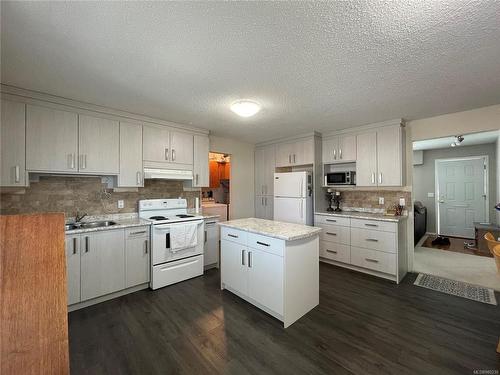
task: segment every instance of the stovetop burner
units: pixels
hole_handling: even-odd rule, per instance
[[[194,215],[184,214],[180,214],[176,215],[176,217],[183,218],[189,218],[194,217]]]
[[[167,220],[169,219],[163,216],[153,216],[148,219],[155,220]]]

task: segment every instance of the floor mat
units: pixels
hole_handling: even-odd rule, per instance
[[[497,303],[493,289],[486,288],[462,282],[431,275],[420,273],[415,280],[414,285],[456,296],[492,305],[497,305]]]

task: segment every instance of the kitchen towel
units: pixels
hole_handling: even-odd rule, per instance
[[[184,249],[191,248],[196,246],[198,242],[197,235],[197,229],[198,223],[185,223],[181,224],[173,224],[170,229],[171,252],[177,252]]]

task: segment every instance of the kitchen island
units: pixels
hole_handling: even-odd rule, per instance
[[[319,304],[319,234],[322,229],[309,226],[252,218],[248,218],[218,223],[221,227],[221,289],[226,289],[256,306],[281,321],[286,328]]]

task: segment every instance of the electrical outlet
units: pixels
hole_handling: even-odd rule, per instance
[[[120,209],[124,208],[124,200],[118,200],[118,208]]]
[[[383,205],[385,201],[384,198],[385,197],[379,197],[379,205]]]
[[[399,201],[399,205],[404,207],[405,205],[405,200],[404,198],[400,198]]]

